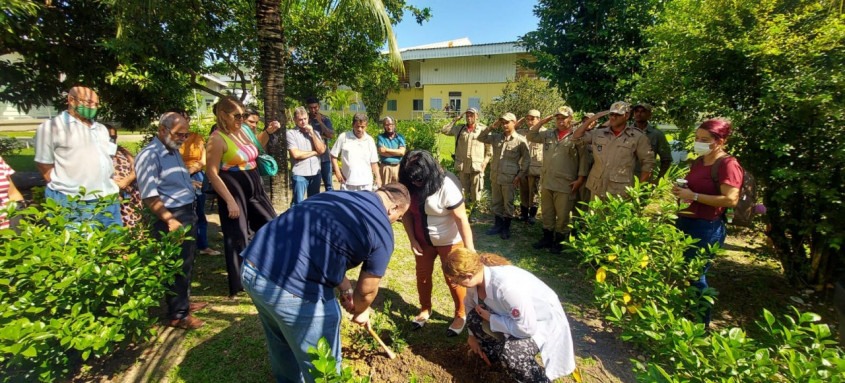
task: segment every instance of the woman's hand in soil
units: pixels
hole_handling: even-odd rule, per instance
[[[471,351],[479,356],[485,361],[488,366],[492,365],[489,360],[482,350],[478,341],[473,335],[469,335],[467,341]]]
[[[477,313],[484,320],[489,322],[490,316],[490,312],[484,308],[483,309],[482,305],[479,305],[475,307],[476,314]]]

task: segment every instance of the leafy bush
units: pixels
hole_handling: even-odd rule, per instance
[[[702,327],[693,325],[686,319],[681,319],[675,326],[678,330],[667,333],[666,337],[671,340],[675,354],[671,359],[654,359],[648,363],[636,363],[640,371],[636,379],[643,382],[845,382],[845,355],[832,338],[830,328],[824,324],[816,324],[821,319],[817,314],[795,312],[795,317],[786,315],[782,321],[777,321],[768,310],[763,310],[764,321],[756,322],[763,330],[766,337],[758,340],[749,338],[743,330],[735,327],[705,337]]]
[[[73,225],[68,221],[69,210],[48,199],[41,206],[41,210],[31,207],[18,214],[24,215],[16,232],[9,229],[0,231],[0,367],[4,372],[4,380],[51,381],[69,373],[75,363],[93,356],[99,358],[112,352],[121,342],[144,339],[153,334],[151,326],[156,320],[149,315],[149,308],[157,307],[166,290],[164,284],[172,281],[181,264],[178,242],[185,232],[168,234],[160,243],[142,235],[141,229],[114,228],[106,230],[99,224]],[[15,214],[10,207],[8,214]]]
[[[408,151],[417,149],[426,150],[436,155],[437,153],[437,135],[441,126],[435,122],[431,122],[412,120],[397,120],[396,130],[405,137]],[[336,135],[349,131],[352,127],[352,113],[344,115],[334,113],[330,116]],[[371,135],[375,140],[379,134],[383,133],[383,128],[380,121],[369,120],[368,125],[367,134]]]
[[[817,314],[796,312],[796,317],[785,316],[779,323],[769,311],[763,310],[764,321],[756,323],[764,331],[760,339],[749,338],[741,328],[732,328],[709,334],[702,323],[692,322],[688,318],[698,318],[696,307],[702,309],[700,293],[688,282],[697,279],[709,255],[718,249],[702,250],[702,256],[686,263],[682,252],[695,242],[674,228],[676,213],[680,207],[669,193],[671,186],[666,180],[681,175],[674,167],[653,189],[650,185],[635,185],[625,198],[611,197],[604,201],[594,200],[589,205],[589,210],[574,224],[580,234],[571,244],[582,255],[584,263],[590,266],[595,280],[596,302],[606,315],[607,320],[621,329],[621,338],[634,344],[651,356],[647,362],[635,361],[638,382],[845,382],[845,353],[835,345],[828,325],[815,323],[821,319]],[[710,288],[702,292],[706,304],[712,304],[716,291]]]
[[[370,383],[369,377],[355,377],[351,367],[343,366],[340,372],[336,371],[337,361],[333,356],[331,348],[325,338],[321,338],[318,342],[317,347],[310,347],[308,352],[312,357],[312,362],[314,366],[309,372],[317,383]]]
[[[17,154],[24,146],[20,141],[12,137],[0,137],[0,156],[5,156]]]
[[[575,224],[579,235],[571,244],[581,253],[582,261],[591,267],[595,281],[595,293],[598,306],[608,314],[607,319],[622,328],[622,339],[632,342],[653,352],[660,353],[661,343],[657,339],[664,330],[664,321],[686,316],[697,316],[691,309],[699,306],[699,291],[689,283],[697,279],[709,259],[706,255],[687,262],[682,253],[696,241],[675,228],[676,214],[681,207],[670,193],[671,185],[664,177],[653,189],[651,185],[639,184],[629,190],[629,195],[624,197],[610,197],[606,200],[593,200]],[[712,303],[714,289],[708,289],[704,295]],[[679,170],[672,169],[668,178],[672,180]]]

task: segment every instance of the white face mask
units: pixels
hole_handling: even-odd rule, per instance
[[[701,156],[709,154],[712,150],[710,146],[711,144],[712,143],[694,142],[693,152],[700,156]]]

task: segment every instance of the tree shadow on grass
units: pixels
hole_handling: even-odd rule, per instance
[[[230,323],[223,330],[189,349],[176,369],[165,369],[173,371],[178,378],[186,382],[267,382],[272,380],[264,332],[262,328],[257,314],[233,314],[214,311],[212,307],[208,312],[202,313],[200,317],[208,322],[225,322]]]

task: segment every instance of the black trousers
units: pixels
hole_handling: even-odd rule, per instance
[[[243,290],[241,279],[241,271],[243,260],[240,254],[245,249],[249,239],[249,231],[256,232],[265,224],[275,218],[276,214],[268,196],[264,190],[257,170],[239,171],[222,171],[218,173],[238,206],[240,213],[238,218],[233,219],[228,217],[228,205],[218,194],[218,203],[221,228],[224,238],[224,253],[228,278],[229,294],[233,295]]]
[[[197,220],[194,203],[182,206],[168,209],[179,222],[185,227],[190,226],[189,235],[191,239],[187,239],[182,242],[180,255],[183,261],[182,268],[182,272],[176,276],[174,283],[168,286],[171,293],[167,296],[166,301],[168,308],[168,318],[173,319],[181,319],[185,317],[189,314],[190,297],[190,289],[196,246],[195,240],[197,233],[196,224]],[[153,224],[153,237],[157,239],[161,239],[164,233],[168,232],[168,226],[166,222],[157,219]]]

